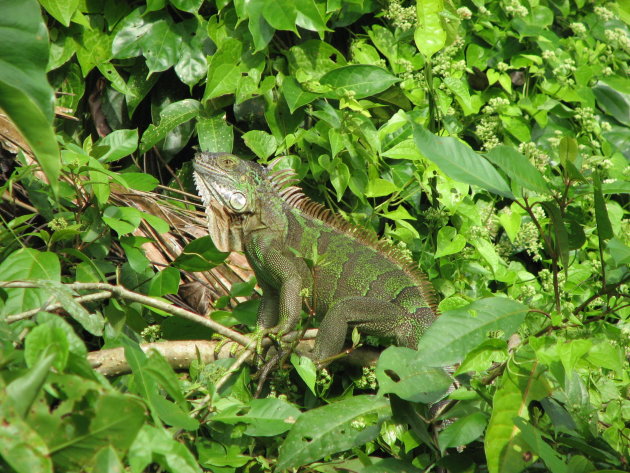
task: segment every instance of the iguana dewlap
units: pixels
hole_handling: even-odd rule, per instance
[[[194,178],[208,215],[209,232],[216,246],[223,251],[244,251],[263,291],[257,322],[259,329],[271,329],[279,334],[294,330],[299,321],[302,307],[310,308],[320,321],[313,357],[320,361],[340,352],[349,329],[356,326],[361,333],[395,338],[398,345],[416,348],[421,335],[436,318],[435,296],[432,287],[411,261],[387,242],[380,241],[366,230],[353,226],[306,197],[299,188],[293,186],[293,173],[289,170],[275,171],[226,153],[199,153],[194,160]]]

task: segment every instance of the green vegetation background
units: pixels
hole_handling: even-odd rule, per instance
[[[409,472],[446,468],[449,472],[608,472],[628,470],[630,458],[630,409],[628,264],[630,260],[628,209],[630,142],[630,6],[627,1],[548,0],[390,1],[356,0],[145,0],[0,0],[0,106],[24,138],[3,131],[0,192],[0,437],[0,470],[23,472],[127,471],[212,472],[314,471]],[[159,308],[159,301],[178,292],[181,275],[214,267],[224,259],[206,239],[188,248],[187,255],[163,266],[151,264],[141,247],[148,240],[132,233],[147,224],[158,234],[170,231],[166,221],[113,198],[123,188],[140,194],[181,183],[188,191],[193,145],[205,151],[227,151],[265,163],[277,156],[296,172],[306,193],[358,225],[369,227],[408,250],[436,287],[443,314],[415,351],[390,346],[374,368],[355,371],[340,365],[317,375],[310,360],[293,355],[290,366],[276,372],[258,400],[248,365],[229,371],[232,359],[206,364],[194,360],[185,374],[176,374],[160,354],[143,354],[140,343],[191,338],[209,339],[213,332]],[[252,296],[254,284],[240,284],[216,303],[213,319],[246,332],[254,326],[255,301],[234,305],[237,296]],[[449,395],[452,421],[434,432],[426,405],[442,397],[450,382],[440,368],[458,363],[461,387]],[[106,379],[87,362],[87,352],[123,346],[131,373]]]

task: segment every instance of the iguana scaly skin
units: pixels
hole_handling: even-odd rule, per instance
[[[410,260],[386,242],[380,241],[366,230],[351,225],[308,198],[295,186],[293,172],[289,170],[275,171],[226,153],[199,153],[194,160],[194,179],[206,208],[210,235],[220,251],[244,251],[263,291],[257,322],[258,328],[281,334],[294,330],[299,321],[303,305],[313,311],[320,322],[313,355],[314,360],[323,360],[341,352],[349,328],[356,327],[361,333],[380,336],[394,337],[398,345],[416,348],[421,335],[436,318],[435,296],[431,286]]]

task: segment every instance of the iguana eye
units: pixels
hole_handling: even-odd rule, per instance
[[[221,159],[221,167],[223,167],[225,169],[229,170],[235,167],[236,163],[234,160],[228,157],[226,157]]]
[[[245,208],[247,201],[245,195],[239,192],[235,192],[230,195],[229,201],[229,205],[235,210],[239,211]]]

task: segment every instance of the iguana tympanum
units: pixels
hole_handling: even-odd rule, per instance
[[[398,345],[416,348],[421,335],[436,317],[435,297],[431,285],[410,260],[385,241],[380,241],[366,230],[353,226],[306,197],[294,184],[295,180],[292,170],[276,170],[224,153],[200,153],[194,159],[194,180],[207,211],[209,234],[220,251],[244,251],[263,292],[257,320],[258,329],[283,334],[296,328],[303,305],[311,310],[320,321],[313,357],[318,362],[341,352],[349,328],[356,327],[361,333],[394,338]]]

